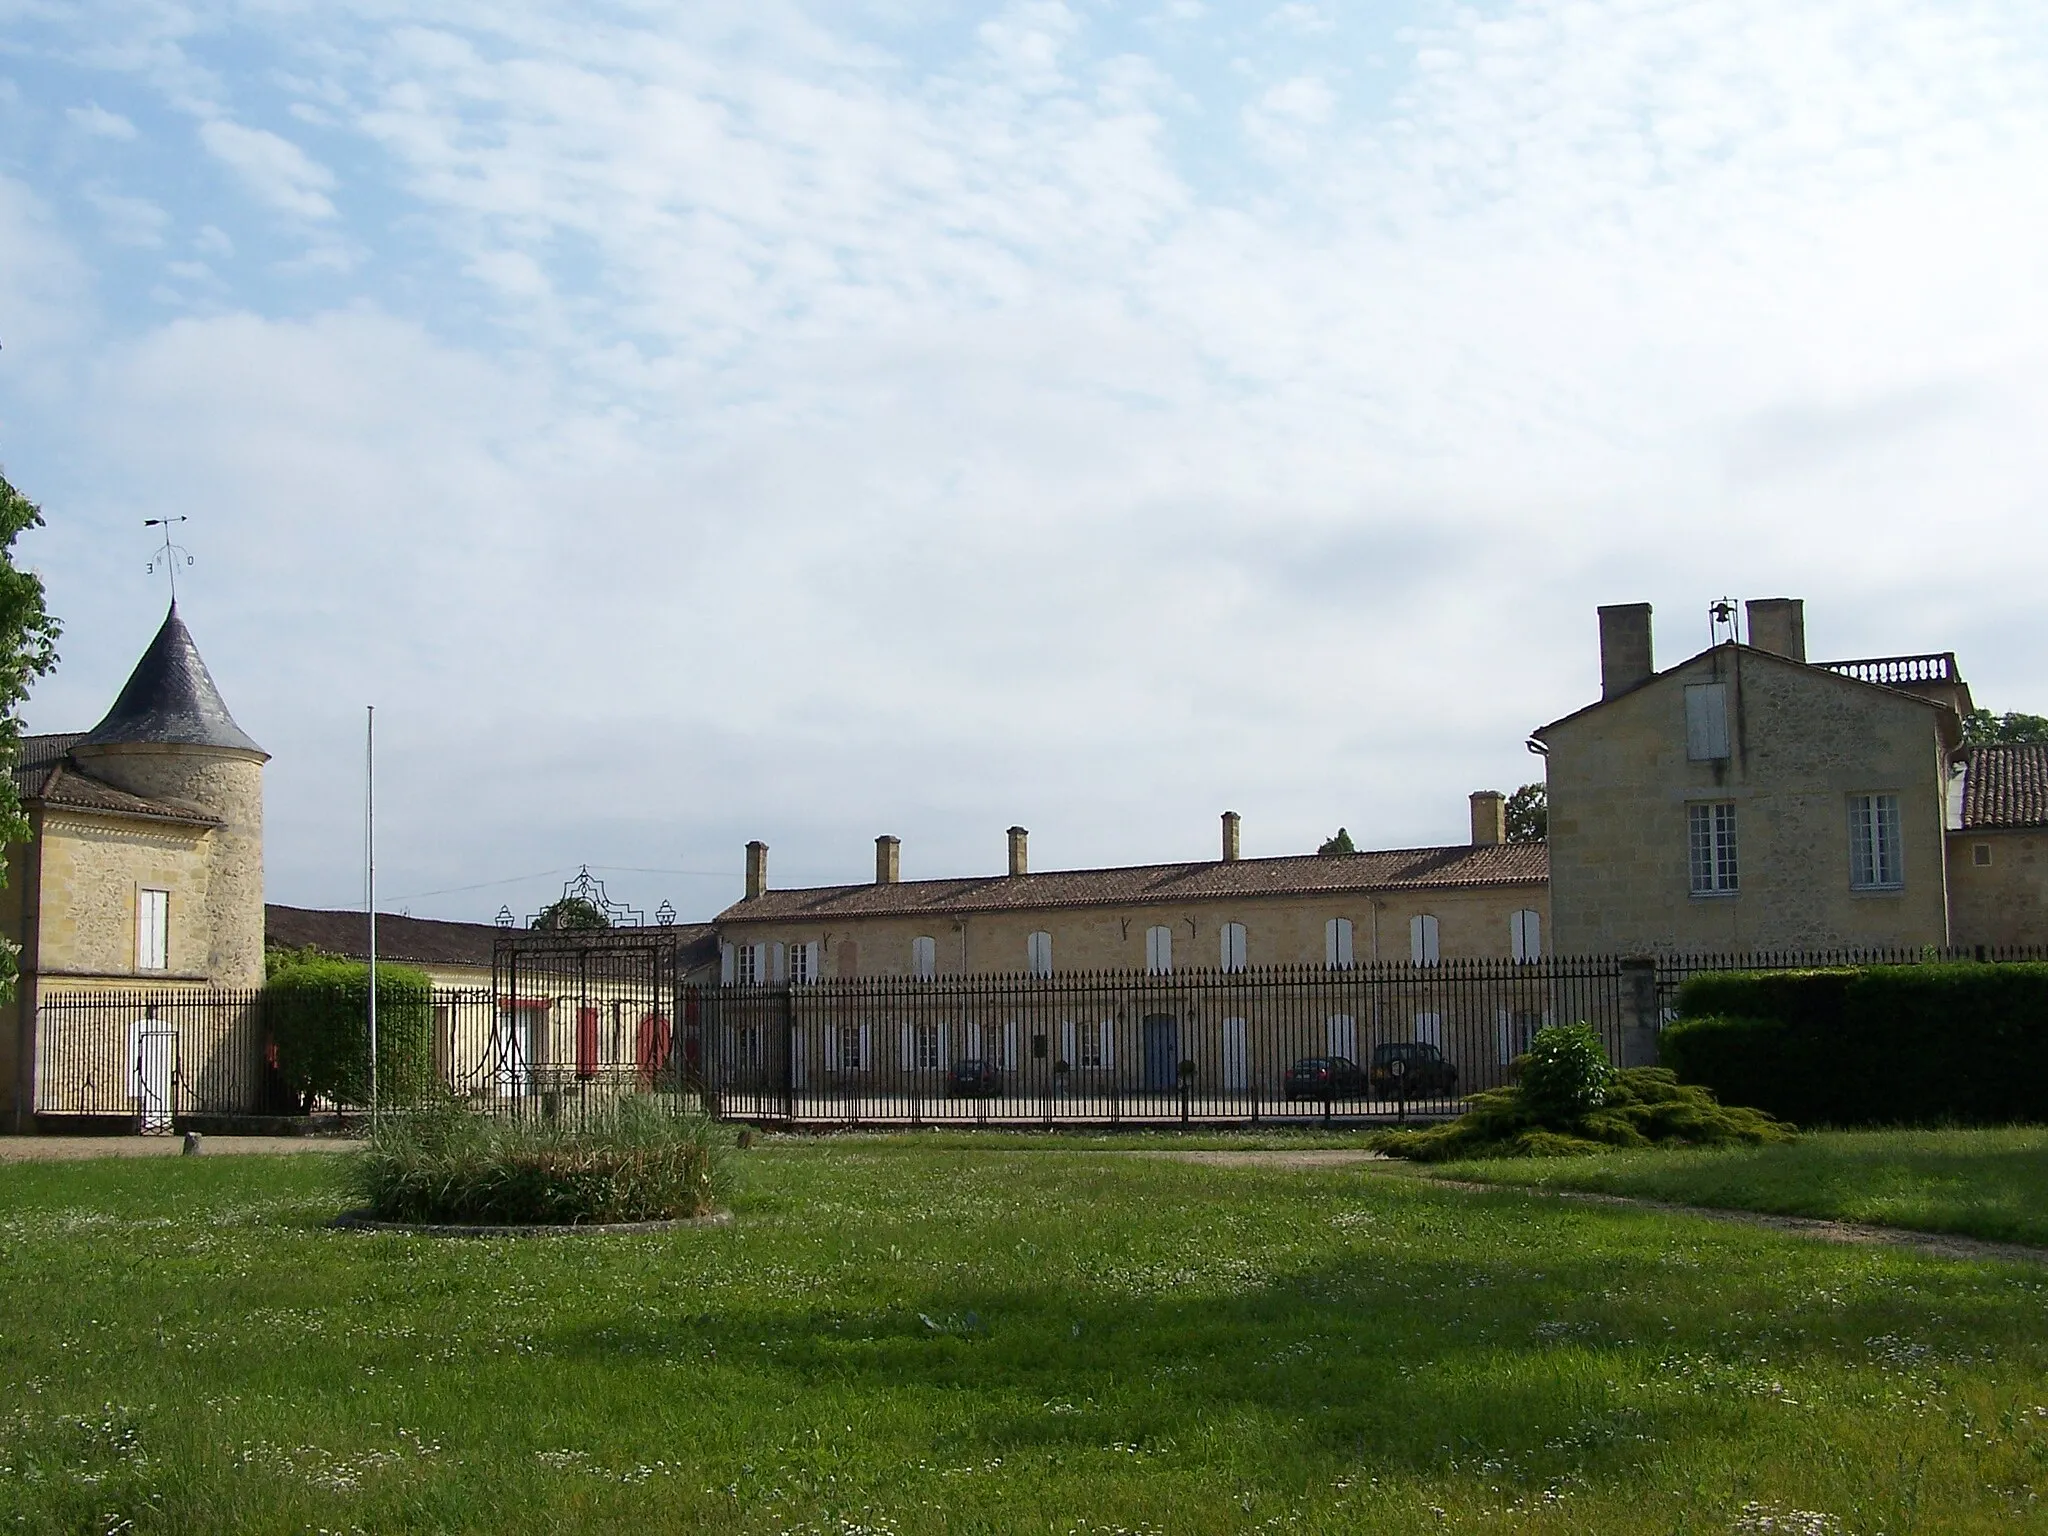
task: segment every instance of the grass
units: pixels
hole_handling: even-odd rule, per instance
[[[1435,1170],[1445,1177],[1551,1189],[1593,1191],[1694,1205],[1827,1218],[2048,1246],[2048,1128],[1818,1132],[1789,1145],[1688,1151],[1623,1152],[1579,1159],[1482,1161],[1449,1164]]]
[[[322,1225],[346,1200],[326,1159],[201,1158],[0,1167],[1,1522],[28,1531],[724,1531],[842,1536],[880,1532],[1820,1532],[1856,1536],[2048,1530],[2048,1271],[1817,1243],[1682,1215],[1558,1204],[1518,1190],[1474,1193],[1356,1168],[1222,1168],[1156,1159],[833,1143],[765,1146],[736,1160],[735,1225],[645,1236],[463,1241],[337,1232]]]

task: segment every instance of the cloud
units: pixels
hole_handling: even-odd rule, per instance
[[[250,193],[275,209],[304,219],[323,220],[336,217],[336,208],[325,194],[335,187],[333,175],[306,155],[297,145],[266,129],[250,128],[226,119],[215,119],[200,124],[199,137],[206,150],[236,174]]]
[[[83,193],[84,198],[100,215],[105,238],[118,245],[154,248],[162,245],[164,231],[170,221],[169,213],[158,204],[147,199],[116,193],[101,187],[88,187]]]
[[[66,110],[66,117],[77,129],[89,136],[117,141],[133,141],[137,136],[137,129],[128,118],[100,107],[95,103],[80,107],[71,107]]]

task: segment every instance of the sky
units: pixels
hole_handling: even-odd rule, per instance
[[[0,466],[46,513],[16,554],[43,574],[66,636],[25,711],[30,730],[85,729],[106,710],[169,600],[147,517],[180,517],[179,605],[239,722],[266,748],[268,897],[312,907],[361,905],[365,707],[376,706],[379,906],[439,918],[533,913],[585,864],[631,906],[706,918],[740,895],[745,841],[766,840],[777,887],[869,879],[877,833],[901,836],[904,878],[1001,872],[1007,826],[1029,826],[1035,869],[1215,857],[1220,811],[1242,812],[1247,856],[1307,852],[1342,824],[1363,848],[1462,842],[1468,792],[1539,779],[1528,732],[1597,696],[1596,604],[1652,601],[1660,666],[1704,648],[1716,597],[1802,596],[1816,659],[1955,650],[1980,705],[2047,713],[2048,11],[2035,0],[1530,0],[1469,5],[725,0],[0,0]]]

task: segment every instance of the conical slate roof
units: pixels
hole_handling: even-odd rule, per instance
[[[74,744],[74,749],[117,744],[176,744],[263,751],[234,721],[173,602],[163,624],[104,720]]]

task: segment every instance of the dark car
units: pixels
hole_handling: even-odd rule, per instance
[[[1355,1062],[1343,1057],[1328,1056],[1297,1060],[1289,1067],[1284,1080],[1284,1095],[1287,1100],[1319,1100],[1360,1097],[1366,1092],[1366,1074]]]
[[[954,1063],[948,1075],[948,1094],[953,1097],[995,1097],[1002,1095],[1001,1069],[994,1063],[976,1059],[965,1059]]]
[[[1410,1100],[1453,1096],[1457,1080],[1457,1070],[1436,1045],[1413,1041],[1381,1044],[1374,1049],[1370,1074],[1373,1090],[1380,1098]]]

